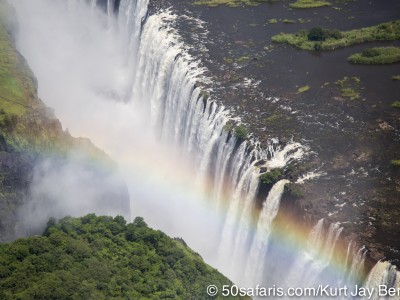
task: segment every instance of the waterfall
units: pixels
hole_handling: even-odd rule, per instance
[[[246,278],[252,279],[249,282],[263,282],[264,267],[263,263],[265,260],[268,247],[269,236],[271,232],[273,220],[274,220],[278,212],[281,198],[284,191],[285,184],[291,181],[283,179],[277,182],[270,190],[267,198],[264,203],[258,219],[257,230],[248,255],[248,260],[246,266]]]
[[[367,251],[364,246],[357,251],[355,255],[353,254],[352,258],[352,262],[350,268],[349,274],[348,276],[349,278],[353,278],[357,280],[362,277],[365,260],[366,255]]]
[[[90,0],[86,5],[94,14],[87,19],[88,25],[99,25],[94,40],[104,41],[111,50],[101,55],[91,72],[79,74],[79,81],[90,79],[90,93],[85,94],[82,101],[90,102],[86,96],[95,96],[90,111],[97,110],[98,106],[105,107],[105,113],[99,119],[111,114],[110,123],[134,123],[134,110],[144,114],[145,123],[134,128],[147,134],[145,127],[151,127],[151,132],[160,142],[149,155],[155,160],[160,156],[162,162],[169,159],[168,155],[162,156],[163,147],[157,148],[162,143],[172,147],[179,159],[176,169],[190,168],[189,181],[193,181],[211,205],[213,211],[219,218],[218,226],[212,229],[218,238],[212,239],[206,223],[212,218],[207,214],[206,222],[201,223],[196,234],[181,235],[201,248],[196,250],[238,284],[257,284],[269,270],[265,263],[270,259],[268,249],[272,243],[271,238],[274,221],[279,211],[281,198],[287,180],[283,179],[274,184],[266,199],[259,199],[260,175],[277,168],[285,168],[290,164],[301,159],[308,149],[295,141],[282,146],[276,139],[271,139],[264,149],[253,138],[243,141],[227,130],[228,121],[232,120],[231,112],[212,97],[205,96],[204,90],[209,80],[204,75],[207,71],[200,61],[190,55],[189,46],[184,44],[174,24],[178,17],[167,9],[148,16],[148,0],[121,0],[118,5],[112,0],[105,1],[107,14],[103,17],[98,10],[100,1]],[[335,255],[335,248],[343,229],[338,223],[326,224],[322,218],[310,232],[306,247],[293,254],[295,260],[288,269],[281,270],[287,280],[287,285],[307,286],[316,284],[319,279],[324,280],[327,270]],[[153,219],[162,219],[179,224],[181,231],[194,225],[188,220],[198,212],[199,206],[190,211],[182,210],[168,218],[166,211],[162,211]],[[354,254],[350,246],[345,264],[351,266],[351,274],[359,273],[365,258],[365,249]],[[154,168],[150,173],[157,172],[156,165],[146,161],[145,167],[136,174],[128,173],[134,183],[140,186],[144,170]],[[201,244],[211,244],[212,253],[219,253],[214,261],[202,252]],[[93,55],[102,51],[104,47],[97,49],[91,45],[88,52],[81,54],[90,62]],[[133,132],[124,132],[118,142],[138,138]],[[22,31],[29,32],[31,28],[28,18],[23,20]],[[158,205],[170,206],[162,192]],[[151,186],[150,197],[145,202],[156,195],[159,187]],[[34,3],[42,3],[55,6],[56,1],[40,0]],[[102,137],[111,125],[97,129]],[[27,43],[24,48],[29,50],[41,45]],[[125,152],[137,155],[130,143]],[[109,61],[109,69],[103,70],[103,63]],[[61,91],[69,92],[70,88],[67,84]],[[183,198],[193,196],[185,190]],[[70,1],[75,5],[84,5],[79,1]],[[33,3],[29,0],[14,0],[18,2]],[[105,98],[105,104],[98,102],[98,98]],[[81,112],[82,122],[88,117]],[[120,133],[112,131],[110,138]],[[383,272],[378,272],[378,276],[385,278]],[[46,22],[47,18],[41,16],[40,21]],[[257,212],[257,202],[261,207],[261,211]],[[115,105],[119,109],[107,110]],[[44,65],[56,66],[46,61]],[[80,37],[73,34],[71,40]],[[70,114],[76,114],[75,106]],[[337,282],[343,277],[336,275]],[[39,85],[43,76],[39,74]],[[69,99],[63,99],[62,103],[67,103]],[[153,211],[157,211],[159,207],[152,207]],[[39,38],[40,34],[30,34]],[[75,82],[66,81],[72,86]]]
[[[176,145],[186,159],[190,160],[196,171],[198,184],[204,188],[209,177],[213,179],[208,192],[216,206],[220,209],[226,198],[228,207],[222,231],[219,252],[223,260],[232,259],[245,261],[245,255],[250,245],[251,235],[251,219],[259,184],[259,167],[255,167],[257,161],[268,156],[268,151],[263,151],[256,146],[250,150],[250,145],[247,141],[236,147],[238,140],[223,129],[229,119],[229,111],[212,100],[201,97],[200,88],[195,86],[205,69],[187,53],[176,31],[170,24],[176,17],[169,12],[164,11],[148,17],[142,31],[138,52],[136,72],[132,91],[134,98],[139,100],[149,114],[152,126],[158,132],[161,139]],[[284,167],[290,160],[299,159],[303,154],[303,146],[298,143],[291,143],[280,149],[276,144],[270,148],[270,160],[266,163],[268,168]],[[222,269],[235,273],[239,272],[231,269],[229,263]],[[147,88],[149,82],[154,83],[152,90]],[[235,270],[245,266],[238,263]]]
[[[365,283],[365,287],[370,289],[374,288],[377,292],[380,285],[384,285],[388,288],[396,288],[396,290],[400,288],[400,274],[396,267],[389,262],[385,261],[384,262],[380,261],[372,268]],[[370,299],[374,300],[381,299],[376,291]],[[386,299],[398,299],[398,295],[396,292],[396,296],[392,297],[383,297]]]
[[[328,268],[332,260],[337,241],[343,229],[338,223],[334,223],[330,224],[328,230],[324,230],[324,219],[320,219],[311,231],[307,243],[307,247],[302,254],[300,253],[293,266],[287,278],[287,285],[290,286],[294,284],[298,286],[317,286],[324,282],[324,273]],[[329,274],[330,276],[331,284],[340,282],[342,278],[342,274]]]

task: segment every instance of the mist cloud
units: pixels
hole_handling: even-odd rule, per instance
[[[126,60],[126,47],[114,20],[99,10],[93,10],[85,1],[43,0],[14,0],[20,26],[17,43],[19,49],[26,58],[38,79],[39,85],[39,95],[47,105],[53,108],[63,124],[73,136],[88,136],[95,145],[107,152],[118,164],[129,191],[133,216],[142,215],[149,225],[164,231],[169,235],[183,237],[189,245],[198,251],[210,262],[215,258],[215,246],[218,236],[219,217],[208,208],[204,195],[195,186],[195,169],[170,145],[161,144],[150,127],[150,122],[147,114],[134,99],[127,98],[131,93],[131,79],[137,70],[131,69]],[[31,189],[32,201],[20,211],[27,227],[42,224],[48,216],[81,215],[89,211],[114,215],[113,206],[98,207],[95,200],[103,192],[100,181],[94,179],[93,174],[82,168],[77,161],[73,160],[61,166],[47,160],[37,168]],[[107,186],[113,187],[114,178],[109,179]]]

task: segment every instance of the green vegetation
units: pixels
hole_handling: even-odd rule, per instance
[[[270,185],[275,183],[282,178],[283,174],[283,173],[282,169],[276,168],[278,169],[273,169],[261,175],[260,178],[261,182],[264,184]]]
[[[337,30],[329,30],[323,29],[319,27],[313,27],[309,32],[307,35],[307,39],[310,41],[317,41],[321,42],[326,40],[327,39],[331,38],[336,39],[340,39],[342,36],[341,32]]]
[[[400,108],[400,101],[396,101],[392,103],[391,106],[391,107],[396,108]]]
[[[355,64],[389,64],[393,63],[400,62],[400,47],[376,47],[372,48],[368,48],[364,50],[360,53],[356,53],[350,56],[347,60]]]
[[[219,5],[226,5],[230,7],[239,7],[243,5],[254,6],[258,6],[260,3],[265,2],[272,1],[270,0],[199,0],[192,3],[195,5],[206,5],[211,7],[215,7]]]
[[[292,24],[296,23],[296,20],[290,19],[279,19],[273,18],[271,19],[270,19],[265,23],[270,24],[278,24],[276,23],[281,22],[285,24]]]
[[[284,192],[294,198],[303,198],[304,196],[304,190],[302,185],[301,184],[293,183],[286,183],[285,186]]]
[[[192,4],[197,5],[206,5],[211,7],[215,7],[221,5],[225,5],[231,7],[239,7],[244,5],[251,6],[257,6],[264,2],[276,2],[280,0],[197,0]],[[290,4],[290,8],[301,9],[314,8],[332,5],[329,2],[320,0],[298,0],[295,2]]]
[[[283,19],[282,22],[286,24],[291,24],[296,23],[296,21],[291,19]]]
[[[4,26],[0,26],[0,50],[1,54],[0,59],[0,89],[1,93],[0,104],[0,109],[3,109],[5,113],[20,116],[24,114],[27,108],[31,106],[27,93],[32,92],[32,89],[28,92],[23,84],[30,79],[28,73],[22,71],[19,64],[19,58],[15,51],[7,32]]]
[[[110,159],[103,152],[96,148],[87,139],[74,139],[66,132],[64,132],[60,123],[52,114],[52,113],[39,99],[36,92],[37,88],[36,79],[24,59],[16,50],[7,29],[17,25],[9,23],[12,22],[2,15],[6,9],[11,10],[7,5],[5,1],[0,0],[1,17],[0,22],[0,136],[4,139],[8,149],[17,152],[23,152],[27,151],[30,155],[44,156],[49,153],[56,153],[60,155],[66,154],[73,148],[81,150],[99,162],[113,165]]]
[[[248,136],[248,131],[244,125],[242,124],[235,125],[233,121],[231,120],[225,124],[223,129],[227,132],[232,132],[232,133],[237,139],[242,140],[246,140]]]
[[[247,129],[241,124],[237,126],[236,125],[234,132],[235,137],[239,139],[243,140],[247,139],[248,133]]]
[[[238,64],[243,63],[249,61],[251,58],[248,56],[244,56],[236,58],[224,57],[224,62],[232,64],[235,63],[240,63]]]
[[[400,167],[400,160],[391,160],[390,164],[395,167]]]
[[[375,41],[388,41],[400,39],[400,20],[397,20],[377,25],[348,31],[329,30],[316,27],[312,29],[308,33],[305,29],[295,34],[281,33],[272,37],[272,41],[279,43],[284,43],[295,46],[301,49],[313,51],[316,50],[332,50],[352,45]],[[318,30],[319,35],[309,34],[312,32],[317,33]]]
[[[201,91],[199,95],[199,97],[205,99],[203,100],[207,100],[210,96],[210,95],[209,93],[205,91]]]
[[[311,19],[308,19],[298,18],[298,22],[302,24],[309,22],[311,22]]]
[[[396,81],[400,81],[400,75],[395,75],[391,77],[391,80]]]
[[[57,223],[51,218],[43,235],[18,240],[12,243],[0,244],[0,299],[165,299],[209,299],[206,294],[206,287],[211,284],[216,285],[220,291],[223,284],[233,284],[216,270],[205,264],[200,256],[187,247],[183,240],[170,238],[162,232],[151,229],[147,226],[143,219],[138,217],[129,225],[120,215],[115,218],[90,214],[80,218],[65,217]]]
[[[326,6],[332,5],[330,3],[326,1],[310,0],[298,0],[295,2],[290,4],[290,7],[293,8],[299,9],[314,8]]]
[[[335,85],[339,87],[342,96],[351,100],[361,99],[360,98],[360,86],[361,82],[360,78],[356,77],[344,77],[344,78],[335,82]]]
[[[308,85],[298,88],[298,93],[303,93],[311,89],[312,88]]]
[[[265,118],[263,123],[267,126],[272,126],[277,127],[275,126],[281,127],[289,121],[292,120],[292,116],[280,113],[275,113]]]
[[[266,118],[265,119],[265,124],[270,125],[272,125],[278,122],[283,118],[285,117],[284,115],[276,114],[270,116]]]
[[[355,90],[351,88],[342,88],[341,91],[342,96],[350,99],[351,100],[355,100],[360,98],[360,94]]]

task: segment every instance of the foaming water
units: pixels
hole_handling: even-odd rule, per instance
[[[294,141],[283,146],[274,138],[264,151],[255,141],[242,141],[226,130],[226,124],[231,118],[229,110],[211,99],[206,99],[198,83],[207,81],[204,67],[188,53],[188,48],[181,40],[179,34],[173,25],[178,17],[169,11],[161,11],[151,16],[147,15],[148,0],[121,0],[119,6],[108,0],[105,8],[99,9],[98,1],[14,0],[20,22],[19,48],[25,56],[39,80],[39,95],[53,109],[73,135],[86,136],[116,159],[127,182],[131,197],[133,214],[143,216],[150,225],[163,230],[170,235],[182,237],[207,260],[241,285],[252,285],[269,282],[275,277],[288,279],[281,285],[314,286],[322,282],[338,284],[344,280],[352,281],[353,274],[359,274],[365,252],[347,253],[345,265],[338,263],[334,253],[343,228],[338,224],[324,225],[324,220],[319,221],[310,233],[304,228],[299,228],[297,233],[305,239],[293,242],[286,229],[273,227],[287,180],[277,181],[263,201],[261,210],[257,209],[260,175],[277,168],[284,168],[295,161],[301,160],[308,148]],[[288,260],[289,269],[276,267],[276,273],[271,274],[271,260],[274,256],[279,258],[274,263],[279,266],[280,260]],[[290,258],[273,251],[285,246]],[[301,181],[310,179],[316,175],[306,175]],[[351,263],[352,274],[346,267]]]
[[[397,291],[400,287],[400,274],[396,267],[390,264],[390,262],[378,262],[371,271],[367,279],[365,286],[370,289],[374,289],[375,291],[379,291],[379,286],[394,287]],[[385,299],[399,299],[398,292],[393,296],[386,295],[385,297],[380,297],[379,293],[375,292],[370,299],[375,300],[384,298]],[[383,296],[385,293],[385,287],[380,295]]]

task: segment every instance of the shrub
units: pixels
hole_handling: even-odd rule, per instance
[[[333,38],[337,40],[343,38],[343,34],[338,30],[333,30],[328,32],[328,36],[331,38]]]
[[[274,169],[261,175],[260,178],[261,182],[268,185],[276,183],[282,176],[283,174],[282,169]]]
[[[239,125],[235,127],[235,129],[234,133],[235,137],[239,139],[244,140],[247,138],[248,134],[248,132],[246,128],[242,125]]]
[[[362,51],[362,56],[367,57],[374,57],[379,55],[381,53],[376,49],[378,48],[368,48]]]
[[[389,64],[393,63],[400,62],[400,47],[375,47],[373,48],[368,48],[364,50],[360,53],[356,53],[347,58],[351,63],[360,64]]]
[[[396,108],[400,108],[400,101],[396,101],[392,103],[391,106],[391,107]]]
[[[307,36],[308,40],[311,41],[325,41],[327,37],[327,34],[325,30],[319,27],[313,27],[309,32]]]
[[[287,33],[281,33],[272,37],[272,41],[292,45],[305,50],[318,50],[314,44],[314,42],[321,42],[320,49],[323,50],[333,50],[340,48],[362,43],[376,41],[381,41],[385,40],[388,41],[400,39],[400,20],[397,20],[373,26],[360,28],[342,32],[337,30],[327,30],[317,27],[312,28],[308,33],[304,35],[300,32],[291,34]]]

